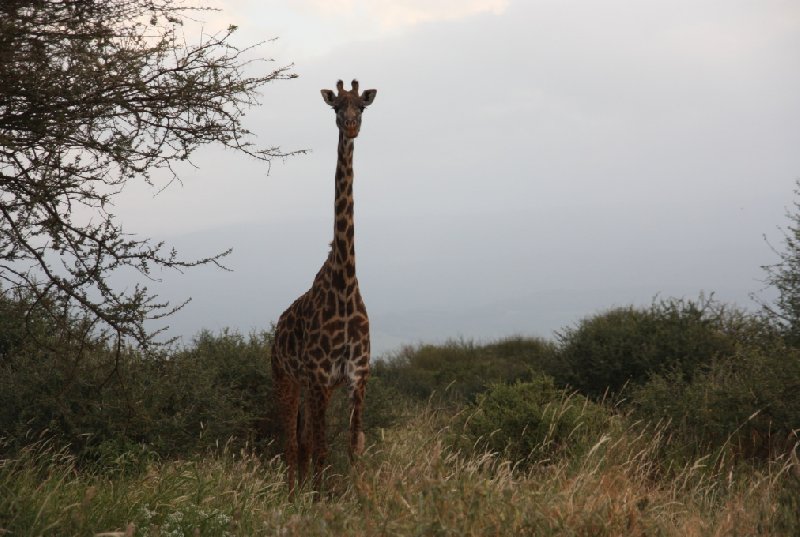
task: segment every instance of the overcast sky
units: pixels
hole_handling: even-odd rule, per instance
[[[196,155],[198,169],[184,168],[182,184],[154,197],[142,188],[129,188],[118,200],[117,212],[128,230],[168,241],[186,255],[206,255],[234,247],[227,261],[233,273],[203,267],[182,275],[168,272],[155,290],[170,300],[193,296],[192,304],[170,320],[171,332],[187,341],[202,328],[232,327],[243,332],[266,327],[309,285],[326,256],[333,226],[333,183],[337,135],[333,113],[323,102],[318,90],[355,78],[379,93],[366,113],[355,151],[356,244],[359,280],[372,323],[373,347],[378,355],[406,343],[437,342],[454,336],[483,340],[515,334],[544,336],[609,307],[631,304],[648,305],[656,295],[694,298],[713,291],[720,300],[752,308],[749,294],[761,290],[762,265],[776,261],[763,235],[778,244],[800,169],[800,4],[795,0],[525,0],[309,0],[293,2],[230,0],[217,2],[225,11],[205,17],[206,32],[229,22],[239,26],[235,41],[243,45],[274,37],[280,40],[259,49],[277,65],[293,64],[299,78],[264,88],[261,107],[248,113],[247,124],[262,145],[312,151],[266,167],[230,152],[207,148]]]

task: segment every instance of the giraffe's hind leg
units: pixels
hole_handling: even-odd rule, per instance
[[[300,386],[284,374],[274,375],[275,391],[280,413],[280,421],[285,437],[285,459],[287,466],[287,482],[290,494],[293,494],[295,485],[295,476],[298,460],[298,440],[297,429],[300,398]]]
[[[332,393],[332,388],[325,386],[316,386],[309,389],[308,396],[310,400],[311,440],[314,462],[314,490],[318,492],[321,491],[324,470],[328,451],[326,439],[326,412]]]

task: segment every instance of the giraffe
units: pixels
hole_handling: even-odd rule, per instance
[[[291,304],[277,321],[271,355],[272,372],[281,425],[286,436],[285,457],[288,469],[287,478],[290,494],[294,491],[296,471],[298,484],[304,483],[310,457],[314,462],[314,490],[320,490],[327,451],[325,432],[325,414],[333,390],[342,384],[346,385],[352,407],[350,418],[349,453],[351,462],[364,450],[362,415],[369,368],[370,344],[368,315],[359,289],[355,268],[353,202],[353,156],[354,140],[359,134],[363,110],[373,102],[377,91],[371,88],[358,95],[358,81],[353,80],[348,92],[340,79],[337,83],[338,95],[330,90],[320,90],[324,101],[334,109],[339,132],[337,165],[335,174],[334,235],[329,255],[317,274],[310,289]],[[300,408],[301,392],[304,392],[304,408]]]

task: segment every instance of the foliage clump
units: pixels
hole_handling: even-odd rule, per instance
[[[246,336],[224,332],[217,336],[203,331],[190,347],[170,354],[144,356],[131,349],[109,349],[101,342],[71,347],[56,334],[50,334],[41,352],[20,347],[7,354],[0,365],[0,426],[6,449],[19,448],[29,442],[45,438],[59,445],[65,445],[83,461],[104,465],[123,454],[139,453],[137,460],[145,461],[153,457],[185,456],[194,452],[214,448],[232,439],[237,445],[269,443],[273,437],[275,428],[271,420],[270,376],[268,358],[269,332]]]
[[[800,346],[800,201],[794,200],[794,212],[786,212],[790,223],[783,231],[783,251],[772,248],[780,259],[776,263],[762,267],[766,273],[765,280],[767,287],[775,291],[777,295],[772,303],[760,299],[764,313],[780,327],[782,334],[789,345]],[[800,197],[800,179],[796,182],[795,195]]]
[[[674,451],[684,459],[710,453],[737,458],[764,460],[779,454],[790,452],[798,443],[800,430],[800,350],[777,343],[773,348],[765,349],[746,347],[738,348],[734,354],[716,360],[688,380],[677,371],[668,371],[653,375],[648,382],[631,390],[631,416],[643,420],[664,420],[669,431],[677,440]]]
[[[465,410],[462,441],[481,452],[486,450],[501,454],[508,459],[525,465],[580,455],[592,447],[610,426],[611,415],[602,405],[593,402],[581,395],[556,386],[550,377],[540,375],[530,381],[511,384],[494,384],[485,392],[478,395],[476,403]]]
[[[733,355],[741,344],[758,345],[770,340],[770,326],[740,311],[726,307],[713,300],[701,298],[697,300],[671,299],[654,302],[649,308],[621,307],[584,319],[574,327],[567,328],[559,334],[562,369],[554,374],[557,380],[593,397],[600,397],[609,392],[617,394],[628,384],[641,385],[652,375],[670,371],[689,381],[698,370],[709,366],[714,360]]]
[[[551,342],[538,338],[511,337],[495,342],[481,345],[470,341],[449,341],[441,345],[420,345],[416,347],[405,347],[395,354],[374,363],[374,374],[406,396],[418,401],[426,400],[435,394],[441,399],[457,404],[473,400],[492,383],[510,383],[533,378],[535,372],[552,363],[555,358],[556,348]]]

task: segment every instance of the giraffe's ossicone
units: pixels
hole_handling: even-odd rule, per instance
[[[369,321],[356,276],[353,207],[353,156],[354,140],[359,134],[363,110],[373,102],[377,92],[373,88],[359,94],[357,81],[353,80],[351,90],[345,91],[341,79],[337,84],[338,93],[328,90],[321,90],[324,101],[334,109],[339,133],[337,166],[335,174],[334,233],[330,254],[315,278],[310,289],[296,300],[278,319],[271,355],[272,374],[280,419],[286,438],[285,456],[288,469],[287,479],[290,490],[294,490],[295,474],[301,485],[305,478],[310,457],[314,460],[315,489],[319,490],[327,452],[325,433],[325,414],[333,389],[341,385],[346,387],[352,406],[350,421],[350,452],[351,460],[364,449],[362,418],[370,355]]]

